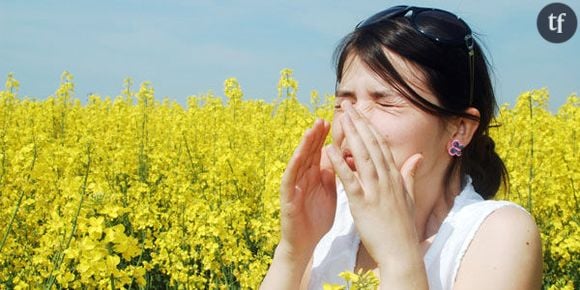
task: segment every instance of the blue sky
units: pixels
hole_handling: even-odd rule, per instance
[[[468,22],[473,30],[481,34],[495,73],[494,77],[498,101],[512,103],[522,91],[544,87],[550,89],[552,110],[560,106],[569,94],[580,91],[580,28],[573,38],[563,44],[552,44],[541,38],[536,28],[536,18],[540,10],[551,2],[534,0],[390,1],[297,0],[293,1],[173,0],[60,1],[52,0],[36,1],[0,0],[0,78],[5,79],[10,71],[21,82],[20,97],[43,98],[52,94],[58,86],[61,73],[66,70],[75,75],[76,97],[84,101],[90,92],[104,96],[115,96],[120,93],[124,78],[131,77],[137,84],[149,80],[155,89],[157,99],[167,97],[183,104],[188,96],[212,92],[221,96],[224,79],[235,76],[240,82],[246,98],[272,100],[277,95],[276,86],[281,68],[292,68],[299,83],[299,99],[307,101],[311,90],[316,89],[322,94],[334,91],[334,74],[331,57],[337,42],[361,20],[384,8],[402,3],[443,8],[456,13]],[[580,1],[562,0],[568,5],[580,16]]]

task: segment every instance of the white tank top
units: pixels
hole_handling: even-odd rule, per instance
[[[451,290],[453,286],[461,261],[470,243],[483,221],[495,210],[505,206],[515,206],[524,210],[517,204],[505,201],[484,200],[474,189],[471,182],[471,178],[467,177],[465,186],[461,193],[455,198],[453,206],[448,215],[444,220],[431,245],[425,254],[424,259],[430,290]],[[331,229],[319,242],[314,250],[312,269],[308,289],[321,290],[323,283],[344,284],[344,280],[337,275],[341,272],[354,270],[360,238],[355,228],[344,188],[339,184],[337,188],[337,206],[334,223]]]

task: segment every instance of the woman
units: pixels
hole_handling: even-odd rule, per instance
[[[485,58],[466,23],[447,11],[418,7],[396,6],[380,12],[361,23],[343,41],[335,53],[337,69],[336,110],[332,126],[333,145],[322,146],[331,126],[320,119],[305,133],[284,174],[281,187],[281,239],[268,272],[262,284],[262,289],[320,289],[323,283],[340,283],[338,275],[341,271],[372,270],[379,276],[381,289],[538,289],[541,285],[542,261],[539,234],[532,217],[519,206],[505,201],[490,201],[506,177],[504,164],[494,150],[493,140],[487,134],[496,104]]]

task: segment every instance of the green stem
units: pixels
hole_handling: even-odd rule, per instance
[[[69,248],[71,242],[76,233],[77,228],[78,224],[78,218],[80,214],[86,193],[87,183],[88,178],[90,170],[91,160],[91,149],[90,145],[87,145],[87,152],[88,160],[81,190],[81,195],[79,203],[75,215],[73,219],[73,224],[71,233],[69,237],[63,250],[56,254],[56,260],[53,268],[50,273],[45,289],[50,289],[55,282],[56,278],[53,274],[56,269],[59,269],[64,259],[64,251]]]
[[[141,244],[141,252],[137,262],[135,266],[137,266],[140,264],[141,264],[144,251],[145,251],[144,246],[146,236],[145,235],[145,231],[143,230],[141,230],[141,235],[142,239]],[[131,289],[135,279],[135,275],[134,274],[129,285],[129,289]]]
[[[241,191],[238,182],[237,178],[235,177],[235,173],[232,165],[229,159],[227,160],[226,160],[230,170],[232,174],[233,180],[234,185],[236,189],[237,197],[238,201],[241,197]]]
[[[188,156],[189,162],[190,163],[192,176],[195,176],[195,165],[193,159],[192,153],[188,142],[184,132],[182,132],[182,136],[184,141],[185,149],[186,147],[186,152]]]
[[[12,229],[12,227],[18,211],[20,207],[22,200],[24,196],[24,191],[21,190],[19,196],[19,198],[17,202],[16,207],[13,212],[9,223],[1,243],[0,244],[0,252],[1,252],[10,233]]]
[[[20,208],[25,192],[24,190],[20,190],[19,197],[15,208],[13,212],[9,223],[1,243],[0,244],[0,252],[1,252],[4,246],[11,231],[18,212]],[[32,161],[30,167],[30,173],[33,170],[36,162],[37,156],[37,146],[35,134],[33,133],[33,144],[34,142],[33,151],[33,156]],[[27,174],[26,181],[26,183],[30,183],[30,174]],[[33,127],[33,131],[34,133],[34,125]]]

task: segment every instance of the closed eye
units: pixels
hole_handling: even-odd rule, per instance
[[[380,102],[377,104],[383,107],[394,107],[394,105],[385,103],[380,103]]]
[[[404,97],[400,96],[400,95],[389,92],[385,92],[379,91],[381,92],[374,92],[372,95],[374,99],[377,104],[383,107],[395,107],[403,105],[406,101]]]
[[[356,103],[356,98],[353,92],[349,91],[342,90],[338,90],[336,93],[335,106],[333,107],[337,110],[341,110],[341,103],[346,100],[350,100],[352,103]]]

